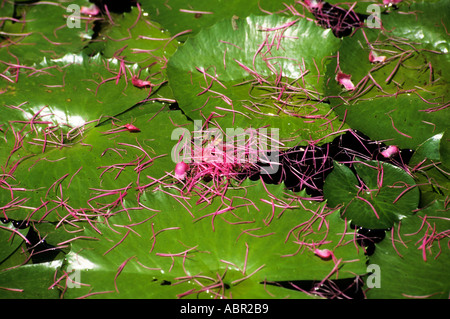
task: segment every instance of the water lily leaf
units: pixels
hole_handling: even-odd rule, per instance
[[[60,3],[40,2],[31,5],[27,4],[18,5],[16,11],[16,17],[19,17],[20,21],[13,23],[5,23],[2,32],[6,39],[2,41],[0,45],[2,57],[9,57],[8,61],[16,63],[25,64],[41,61],[43,56],[55,59],[60,58],[69,52],[76,53],[80,52],[83,48],[90,40],[93,34],[93,21],[88,19],[81,19],[76,13],[71,15],[80,23],[73,24],[69,21],[72,11],[65,5]],[[91,4],[86,0],[76,0],[69,3],[78,7]],[[42,19],[43,15],[47,18]],[[5,53],[8,49],[9,54]],[[18,61],[14,58],[17,57]]]
[[[105,60],[99,55],[90,58],[84,54],[68,54],[61,59],[49,61],[45,58],[40,64],[21,71],[18,82],[13,84],[3,80],[0,87],[3,92],[0,108],[0,146],[1,152],[0,159],[4,172],[8,172],[15,167],[17,163],[31,155],[42,151],[38,148],[32,149],[30,142],[37,138],[44,139],[56,134],[61,139],[69,132],[92,121],[106,120],[110,117],[121,113],[148,97],[149,93],[149,88],[138,88],[132,85],[130,77],[122,71],[122,65],[115,59]],[[137,72],[138,68],[136,64],[129,69]]]
[[[449,194],[450,184],[450,172],[443,164],[441,158],[441,153],[445,152],[445,140],[444,133],[439,133],[428,139],[418,147],[411,159],[410,166],[414,168],[415,175],[414,176],[421,191],[421,207],[425,207],[437,199],[443,199]]]
[[[47,121],[53,121],[57,124],[62,124],[72,127],[80,126],[87,122],[98,119],[102,116],[114,116],[126,110],[147,97],[149,93],[148,89],[135,88],[131,83],[131,78],[122,72],[120,62],[116,60],[105,60],[99,55],[91,58],[83,54],[69,54],[58,60],[48,61],[44,59],[40,65],[20,77],[19,82],[13,85],[6,85],[6,92],[2,95],[3,99],[2,108],[15,108],[17,115],[7,120],[29,120],[37,113]]]
[[[6,17],[12,17],[14,13],[14,3],[12,2],[3,2],[2,5],[1,10],[2,8],[2,15]],[[5,19],[0,22],[0,30],[2,30],[4,26],[8,24],[8,19]]]
[[[300,140],[316,140],[333,133],[339,128],[340,124],[327,104],[323,103],[322,88],[324,78],[320,76],[324,71],[327,57],[335,53],[340,41],[333,36],[330,30],[325,30],[309,21],[272,15],[270,16],[253,16],[233,21],[224,20],[188,39],[169,61],[168,66],[169,83],[182,110],[192,119],[208,119],[211,123],[216,123],[222,127],[238,127],[247,128],[250,122],[253,128],[266,127],[279,129],[280,139],[288,146],[296,145]],[[314,38],[314,46],[309,40]]]
[[[450,27],[450,4],[446,0],[432,1],[422,1],[413,2],[407,6],[402,6],[402,10],[411,12],[411,14],[401,14],[396,12],[392,12],[386,16],[382,16],[382,21],[383,27],[393,35],[403,37],[421,43],[441,52],[447,54],[446,58],[449,59],[448,54],[450,50],[447,31]]]
[[[195,205],[200,196],[181,196],[169,190],[143,193],[140,199],[144,205],[153,210],[129,210],[128,214],[118,213],[108,218],[108,223],[99,220],[96,226],[101,235],[91,227],[86,227],[79,240],[72,241],[72,251],[67,256],[68,266],[72,265],[72,269],[79,269],[81,282],[86,285],[76,289],[68,289],[63,296],[70,298],[103,292],[112,292],[100,296],[108,298],[161,298],[192,297],[208,298],[220,295],[237,298],[260,298],[264,289],[266,299],[271,296],[269,292],[276,293],[275,297],[309,297],[305,294],[297,291],[267,288],[262,284],[281,280],[310,279],[321,280],[325,278],[353,278],[356,273],[365,273],[365,256],[352,245],[343,245],[354,236],[346,231],[346,223],[340,218],[338,212],[325,211],[323,203],[311,203],[283,195],[283,185],[266,185],[268,193],[261,182],[248,182],[238,189],[229,189],[223,199],[217,198],[210,204]],[[330,249],[334,252],[335,260],[323,260],[313,253],[313,247]],[[339,264],[339,273],[334,273],[335,263]],[[290,207],[281,207],[288,202]],[[134,288],[139,283],[140,288]]]
[[[171,152],[177,141],[171,141],[171,134],[176,125],[186,125],[186,118],[178,111],[162,111],[160,103],[150,103],[145,106],[154,109],[154,114],[149,113],[135,117],[131,114],[121,120],[115,120],[114,125],[110,121],[96,127],[81,127],[77,138],[62,144],[52,144],[50,138],[46,146],[43,138],[38,137],[32,140],[40,146],[34,145],[35,152],[33,156],[24,161],[16,168],[13,177],[5,180],[14,186],[15,203],[20,200],[26,200],[26,208],[16,209],[18,205],[11,204],[4,212],[10,218],[16,219],[56,221],[66,218],[76,218],[77,213],[83,214],[84,210],[100,209],[107,210],[129,201],[136,202],[137,188],[153,182],[147,176],[158,179],[173,171],[175,163],[171,161]],[[122,126],[131,123],[138,128],[141,132],[131,133]],[[9,189],[5,188],[1,193],[2,201],[8,202],[7,196],[11,196]]]
[[[162,27],[156,22],[149,20],[147,14],[138,8],[133,8],[130,13],[125,12],[119,19],[115,19],[115,24],[101,31],[97,37],[105,39],[104,47],[102,51],[105,57],[109,58],[118,57],[123,58],[127,63],[134,64],[136,63],[143,68],[147,68],[154,74],[165,70],[167,61],[173,54],[178,46],[177,40],[172,37],[169,32],[162,30]],[[163,78],[158,81],[162,82]]]
[[[7,258],[22,244],[27,233],[27,230],[15,228],[12,221],[6,223],[0,222],[0,239],[2,249],[0,251],[0,265]]]
[[[246,1],[238,0],[224,1],[220,0],[216,1],[198,0],[190,3],[182,0],[171,0],[170,4],[162,0],[152,1],[144,0],[139,2],[153,19],[161,24],[173,34],[190,30],[189,34],[183,35],[179,38],[184,40],[189,36],[194,35],[204,28],[210,27],[218,21],[223,19],[227,19],[231,21],[236,18],[244,18],[252,14],[262,14],[266,12],[275,12],[287,9],[284,5],[278,1],[270,0],[254,0]],[[285,5],[295,5],[295,1],[286,1]]]
[[[448,246],[449,239],[447,234],[450,227],[449,212],[443,201],[437,201],[427,208],[414,215],[403,220],[389,232],[384,240],[376,245],[375,253],[370,258],[369,263],[379,266],[379,285],[367,291],[367,297],[380,299],[425,298],[447,298],[450,291],[450,278],[447,270],[450,259],[450,252]],[[371,282],[375,280],[367,278]]]
[[[404,170],[391,164],[374,161],[369,161],[365,162],[358,162],[354,164],[357,176],[351,169],[343,164],[335,162],[333,171],[327,176],[324,186],[324,195],[330,208],[339,205],[343,205],[342,212],[342,216],[350,220],[356,225],[371,229],[378,229],[389,228],[396,222],[405,217],[413,214],[413,210],[418,207],[419,197],[419,191],[413,179]]]
[[[386,35],[375,29],[364,29],[356,32],[353,36],[343,39],[342,45],[339,50],[339,61],[333,59],[326,71],[330,80],[327,84],[327,91],[335,111],[341,118],[345,118],[345,122],[353,128],[361,131],[375,140],[385,140],[387,144],[413,149],[437,132],[446,129],[450,110],[446,106],[450,97],[448,82],[447,69],[450,65],[443,54],[433,51],[412,41],[408,42],[399,36],[395,37]],[[355,87],[355,90],[346,90],[335,80],[337,69],[346,74],[351,75],[351,80]],[[369,60],[370,53],[385,58],[384,62],[374,63]]]
[[[450,168],[450,131],[448,128],[443,135],[441,139],[439,151],[440,151],[440,159],[443,165],[448,169]]]
[[[44,263],[26,265],[0,272],[0,299],[55,299],[59,297],[60,292],[57,288],[50,289],[53,283],[54,276],[57,268],[61,266],[61,262],[59,261]]]
[[[437,130],[441,130],[447,126],[447,119],[450,115],[448,109],[430,113],[426,112],[431,106],[416,96],[401,95],[394,99],[386,98],[377,98],[366,101],[362,101],[345,108],[337,107],[335,112],[342,116],[346,116],[346,123],[351,127],[364,133],[374,140],[387,140],[386,143],[392,145],[396,145],[400,148],[411,149],[415,149],[428,138],[432,137]]]

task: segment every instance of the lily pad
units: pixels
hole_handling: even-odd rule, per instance
[[[280,139],[288,147],[306,140],[322,143],[341,126],[325,101],[322,92],[323,79],[320,75],[324,73],[327,57],[335,53],[340,43],[329,30],[325,30],[310,21],[272,15],[270,16],[252,16],[234,21],[224,20],[207,29],[203,29],[199,34],[191,38],[173,55],[168,64],[169,83],[181,108],[190,119],[207,120],[211,126],[216,123],[223,129],[230,127],[248,128],[249,122],[253,128],[268,127],[279,130]],[[314,46],[310,40],[314,38]]]
[[[146,115],[133,117],[131,113],[121,121],[115,120],[114,124],[110,121],[96,127],[83,127],[79,129],[81,136],[60,146],[52,144],[50,138],[46,144],[41,136],[32,139],[41,146],[34,146],[35,153],[16,168],[13,177],[4,179],[6,182],[14,185],[14,201],[26,200],[26,208],[17,209],[17,205],[11,205],[3,212],[10,218],[22,220],[34,220],[59,221],[65,218],[77,218],[76,214],[98,209],[102,211],[121,206],[127,201],[136,202],[137,188],[153,182],[147,176],[158,179],[174,169],[174,164],[171,159],[171,152],[176,142],[171,140],[172,130],[176,128],[172,123],[187,124],[184,116],[179,112],[161,112],[161,103],[150,103],[146,105],[155,109],[152,117],[149,108]],[[0,194],[3,202],[8,202],[7,196],[11,196],[9,189],[5,188]],[[129,132],[123,125],[131,123],[138,128],[140,132]]]
[[[422,1],[413,2],[407,6],[407,3],[402,4],[402,11],[408,11],[412,14],[402,14],[394,12],[382,17],[383,27],[395,36],[404,37],[427,46],[432,49],[437,50],[445,54],[449,62],[449,57],[450,47],[448,41],[448,35],[447,31],[450,27],[450,6],[449,2],[444,0],[434,1]]]
[[[365,256],[352,245],[342,244],[352,240],[353,234],[346,232],[346,223],[340,219],[338,212],[325,210],[323,203],[309,203],[291,196],[283,196],[283,185],[266,185],[267,193],[261,182],[246,182],[241,189],[229,189],[224,199],[217,198],[210,204],[195,205],[200,196],[179,197],[179,192],[161,189],[141,196],[142,203],[153,210],[129,210],[128,214],[121,212],[96,224],[100,234],[90,227],[86,227],[80,240],[73,241],[71,251],[67,256],[67,266],[80,270],[80,280],[85,285],[77,289],[67,289],[64,296],[68,298],[80,297],[89,293],[103,298],[172,298],[179,297],[210,298],[216,296],[239,298],[308,297],[305,293],[268,287],[265,283],[300,279],[321,280],[328,278],[352,278],[357,274],[365,271]],[[319,248],[333,251],[335,260],[323,260],[314,254],[313,249]],[[100,292],[111,293],[95,295]],[[336,264],[339,269],[336,274]]]
[[[53,283],[53,277],[57,269],[62,263],[59,261],[45,263],[25,265],[4,271],[0,272],[0,298],[5,299],[55,299],[59,297],[60,293],[58,289],[50,289]]]
[[[69,9],[66,5],[60,3],[42,2],[38,2],[31,5],[27,4],[17,4],[15,13],[20,21],[16,22],[8,21],[3,25],[2,32],[6,38],[0,44],[0,56],[11,62],[25,65],[41,61],[43,56],[54,59],[60,58],[70,52],[75,54],[80,52],[89,42],[93,34],[93,20],[81,19],[75,12],[72,16],[80,23],[71,23],[71,14],[74,11]],[[69,3],[78,7],[90,5],[89,1],[85,0],[74,0]],[[45,19],[41,18],[45,15]]]
[[[43,59],[40,64],[26,71],[19,78],[19,82],[15,84],[3,84],[2,87],[6,92],[2,94],[2,109],[13,108],[17,115],[7,119],[2,117],[2,124],[9,120],[29,120],[38,113],[47,121],[53,121],[57,124],[67,125],[72,128],[100,118],[117,115],[148,97],[149,93],[148,89],[137,88],[131,84],[131,77],[121,67],[120,61],[113,59],[107,60],[98,55],[90,58],[84,54],[67,54],[63,58],[55,60]],[[130,67],[131,72],[137,72],[138,66]]]
[[[169,4],[164,0],[142,0],[140,3],[153,19],[161,24],[173,34],[189,32],[180,36],[181,40],[185,41],[188,36],[194,35],[204,28],[210,27],[218,21],[225,19],[231,21],[236,18],[244,18],[252,14],[262,14],[268,12],[274,13],[287,9],[284,5],[278,1],[274,0],[252,0],[248,1],[236,0],[229,0],[225,1],[221,0],[214,1],[202,0],[198,0],[192,2],[181,0],[171,0]],[[285,5],[295,5],[295,1],[285,1]]]
[[[425,207],[437,199],[441,199],[444,200],[450,192],[450,171],[443,164],[441,158],[441,154],[443,154],[445,158],[446,142],[448,146],[448,141],[446,141],[445,133],[439,133],[428,139],[418,147],[411,159],[410,165],[414,170],[414,176],[421,191],[421,207]]]
[[[367,290],[367,298],[388,299],[401,299],[405,298],[420,299],[447,299],[450,291],[450,279],[448,269],[448,265],[450,261],[450,251],[448,247],[448,230],[450,226],[449,218],[450,214],[443,201],[437,201],[415,215],[404,219],[389,232],[384,240],[376,245],[375,254],[369,258],[369,264],[379,265],[380,286]]]
[[[443,135],[441,139],[439,151],[440,151],[440,159],[443,165],[448,169],[450,169],[450,131],[448,128]]]
[[[324,186],[324,196],[329,206],[334,207],[338,205],[343,205],[342,210],[342,217],[352,221],[356,225],[371,229],[383,229],[391,227],[397,222],[402,219],[413,214],[413,210],[418,207],[420,194],[413,178],[400,168],[390,164],[373,161],[365,161],[363,162],[355,162],[354,167],[357,175],[355,175],[351,169],[343,164],[335,162],[333,171],[327,176]]]
[[[414,149],[437,131],[444,130],[447,126],[450,109],[445,106],[450,98],[447,73],[449,64],[444,54],[430,50],[427,46],[405,40],[399,36],[393,38],[373,29],[358,30],[353,36],[344,39],[339,50],[339,61],[334,58],[327,69],[327,77],[331,78],[327,85],[327,92],[336,113],[349,125],[353,128],[361,131],[375,140],[385,140],[387,144],[396,145],[402,148]],[[351,80],[355,86],[354,90],[345,90],[335,79],[338,70],[351,76]],[[386,59],[382,62],[376,63],[369,60],[370,53]]]
[[[13,226],[13,222],[9,221],[11,222],[5,223],[0,222],[0,241],[2,244],[2,248],[0,251],[0,265],[7,258],[24,242],[27,231],[26,229],[19,229]]]
[[[149,20],[148,15],[139,8],[132,8],[132,12],[125,12],[120,18],[116,19],[113,25],[100,31],[98,38],[105,39],[104,46],[102,50],[103,55],[108,58],[123,58],[126,63],[133,64],[137,63],[141,67],[150,70],[154,77],[159,72],[165,72],[167,60],[173,55],[178,46],[178,40],[173,38],[169,32],[163,30],[161,26],[156,22]],[[163,82],[163,77],[160,77],[159,82]]]

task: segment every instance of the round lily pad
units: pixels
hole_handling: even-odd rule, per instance
[[[252,128],[268,127],[279,130],[280,140],[287,146],[297,145],[300,141],[320,139],[335,132],[340,126],[328,104],[324,103],[323,89],[324,81],[323,76],[328,57],[334,55],[341,41],[335,38],[330,30],[323,29],[312,22],[304,19],[288,18],[276,15],[254,16],[232,20],[224,20],[190,38],[177,51],[169,61],[167,71],[170,85],[181,108],[189,118],[207,121],[224,129],[230,127]]]
[[[355,225],[371,229],[382,229],[392,227],[394,223],[405,217],[413,214],[413,210],[418,207],[420,194],[413,178],[400,168],[388,163],[383,163],[375,161],[353,163],[356,174],[348,167],[343,164],[335,162],[333,171],[327,176],[324,186],[324,195],[329,206],[334,207],[338,205],[343,205],[341,212],[342,217],[352,221]]]

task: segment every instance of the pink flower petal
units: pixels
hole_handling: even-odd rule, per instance
[[[404,0],[383,0],[383,3],[384,5],[395,4],[402,2]]]
[[[90,7],[81,6],[80,13],[86,15],[90,15],[95,16],[99,14],[100,13],[100,9],[95,5],[94,5]]]
[[[135,126],[131,124],[125,124],[124,127],[130,132],[140,132],[140,129]]]
[[[181,163],[176,164],[175,169],[175,177],[179,179],[185,179],[186,177],[187,170],[189,169],[189,165],[184,162],[179,162]]]
[[[337,80],[339,84],[343,85],[345,89],[350,90],[354,90],[355,88],[354,84],[351,81],[351,75],[345,74],[341,72],[337,72],[339,73],[336,76],[336,82]]]
[[[304,0],[304,2],[310,10],[311,9],[316,9],[321,10],[323,8],[323,4],[321,0]]]
[[[381,152],[381,155],[385,157],[386,158],[390,158],[394,156],[399,153],[399,148],[397,146],[393,145],[392,145],[388,147],[388,148]]]
[[[369,56],[369,60],[371,63],[384,62],[386,60],[386,56],[378,56],[372,51],[370,51]]]
[[[136,87],[140,88],[147,87],[151,86],[151,82],[149,81],[140,80],[140,79],[135,76],[133,76],[132,79],[132,84]]]
[[[330,260],[333,256],[333,252],[327,249],[316,249],[318,248],[314,249],[314,254],[315,254],[319,257],[324,260]]]

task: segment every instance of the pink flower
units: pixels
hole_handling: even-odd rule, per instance
[[[145,87],[149,87],[151,86],[151,82],[149,81],[140,80],[137,76],[133,76],[132,79],[132,84],[136,87],[141,88]]]
[[[380,154],[386,158],[390,158],[398,154],[399,152],[399,148],[397,146],[393,145],[392,145],[388,147],[388,148],[381,152],[382,153]]]
[[[81,14],[88,15],[96,16],[97,15],[100,13],[100,9],[95,5],[94,5],[90,7],[88,7],[82,6],[80,12]]]
[[[370,51],[369,56],[369,60],[371,63],[384,62],[386,60],[386,56],[378,56],[372,51]]]
[[[184,162],[179,162],[181,163],[176,164],[175,169],[175,177],[182,180],[186,178],[186,174],[188,169],[189,169],[189,165]]]
[[[355,88],[354,84],[351,81],[351,75],[345,74],[341,72],[338,72],[337,76],[336,74],[336,82],[337,80],[339,84],[343,85],[346,90],[354,90]]]

